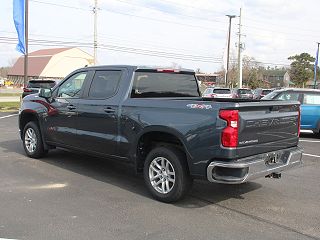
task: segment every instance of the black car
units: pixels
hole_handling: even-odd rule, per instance
[[[28,95],[36,93],[39,93],[40,89],[43,88],[50,89],[54,87],[60,81],[58,80],[42,80],[38,79],[40,80],[30,80],[27,85],[27,86],[23,88],[23,92],[22,97],[23,98]]]

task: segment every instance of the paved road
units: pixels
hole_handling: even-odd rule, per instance
[[[53,151],[44,159],[36,160],[25,157],[18,135],[16,116],[1,119],[0,114],[0,238],[27,239],[184,239],[320,239],[320,170],[320,157],[304,155],[304,166],[290,171],[279,180],[261,179],[246,184],[233,186],[213,184],[197,181],[186,199],[176,204],[164,204],[151,199],[143,184],[143,179],[134,175],[132,169],[114,162],[58,150]],[[320,139],[315,139],[311,134],[303,134],[301,144],[307,154],[320,155]]]

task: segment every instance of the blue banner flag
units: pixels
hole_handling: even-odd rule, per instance
[[[17,51],[18,51],[23,54],[27,53],[26,52],[25,33],[25,0],[13,0],[13,18],[16,30],[17,30],[18,38],[18,43],[16,47]]]

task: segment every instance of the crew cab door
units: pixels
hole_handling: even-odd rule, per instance
[[[117,139],[118,137],[118,118],[120,97],[117,93],[120,81],[123,76],[123,70],[119,69],[111,69],[109,70],[96,70],[93,78],[90,84],[87,85],[84,97],[79,100],[77,111],[78,111],[77,125],[78,145],[81,149],[105,155],[118,155]]]
[[[51,105],[55,110],[53,114],[48,115],[45,119],[46,133],[48,141],[62,144],[68,146],[77,146],[76,137],[76,123],[78,102],[83,92],[85,80],[89,78],[88,71],[82,71],[74,74],[69,77],[54,91],[52,100]]]

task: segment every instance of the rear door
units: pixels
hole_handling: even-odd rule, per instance
[[[106,155],[118,155],[117,141],[118,133],[118,117],[120,100],[120,96],[117,94],[120,82],[125,75],[123,69],[113,68],[115,69],[101,70],[96,70],[93,78],[91,82],[87,87],[83,97],[79,101],[77,109],[78,114],[77,125],[78,146],[82,149]]]

